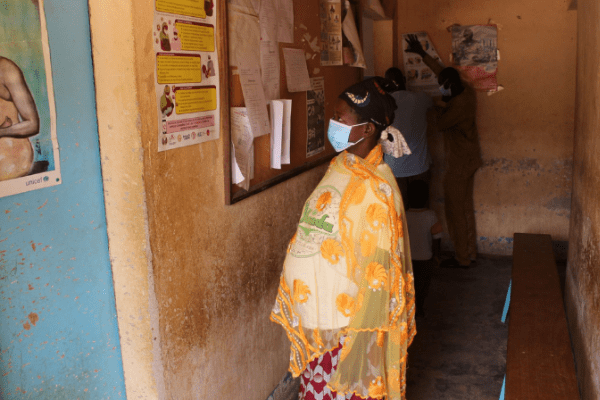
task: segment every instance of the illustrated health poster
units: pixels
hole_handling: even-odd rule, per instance
[[[443,66],[440,58],[426,32],[418,32],[403,34],[403,38],[402,42],[403,48],[404,68],[406,79],[406,85],[408,90],[418,92],[424,92],[431,96],[439,95],[439,86],[437,78],[431,69],[425,64],[420,56],[416,54],[406,52],[408,35],[416,35],[425,51],[439,63]]]
[[[61,184],[60,163],[56,133],[56,120],[49,48],[44,13],[43,1],[3,0],[0,4],[0,187],[0,198],[28,191]]]
[[[306,158],[310,157],[325,151],[325,98],[324,77],[313,77],[311,80],[312,90],[306,92],[307,116],[307,137]]]
[[[156,0],[153,33],[153,44],[156,58],[155,83],[159,122],[158,139],[158,152],[218,139],[219,135],[219,87],[218,60],[215,41],[216,23],[216,9],[214,0]]]
[[[320,15],[321,37],[321,65],[326,66],[343,65],[342,50],[342,5],[341,0],[320,0]]]
[[[472,85],[476,90],[496,91],[498,87],[496,77],[498,63],[497,34],[497,27],[494,25],[473,25],[469,26],[452,26],[452,39],[453,61],[462,74]]]

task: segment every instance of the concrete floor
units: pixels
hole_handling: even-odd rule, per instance
[[[425,317],[417,319],[417,335],[409,351],[409,364],[407,372],[407,400],[498,400],[505,371],[508,326],[500,321],[510,279],[512,259],[508,257],[504,258],[483,257],[478,259],[477,266],[471,269],[436,269],[424,305]]]

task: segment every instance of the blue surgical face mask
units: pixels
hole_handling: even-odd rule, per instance
[[[446,89],[443,84],[439,89],[443,96],[451,97],[451,88]]]
[[[329,140],[336,152],[340,152],[358,143],[364,139],[364,137],[355,142],[348,142],[350,134],[353,127],[369,123],[367,122],[354,125],[346,125],[336,121],[330,118],[329,125],[327,135]]]

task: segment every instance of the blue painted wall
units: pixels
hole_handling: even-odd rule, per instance
[[[47,0],[45,6],[53,73],[62,177],[62,185],[0,199],[0,399],[112,399],[125,398],[125,391],[105,219],[96,116],[87,1]]]

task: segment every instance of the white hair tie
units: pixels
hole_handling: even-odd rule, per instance
[[[396,158],[399,158],[403,156],[413,154],[408,146],[404,137],[400,131],[394,127],[390,125],[386,129],[382,131],[381,136],[379,143],[381,144],[383,153],[390,155]]]

